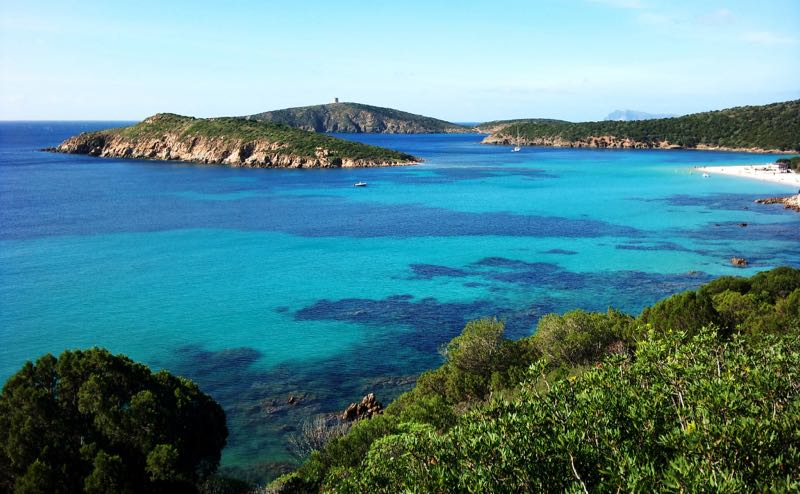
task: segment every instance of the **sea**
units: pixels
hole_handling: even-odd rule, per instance
[[[781,265],[800,266],[800,215],[776,205],[756,205],[753,199],[797,193],[792,187],[727,176],[703,177],[696,165],[771,163],[776,156],[725,152],[525,148],[515,153],[507,146],[481,145],[482,135],[339,135],[344,138],[403,151],[425,159],[419,166],[363,169],[251,169],[54,154],[39,150],[80,132],[120,126],[126,122],[0,122],[0,378],[3,382],[26,362],[47,353],[98,346],[192,379],[225,407],[230,434],[221,464],[223,473],[263,482],[298,462],[287,445],[303,423],[319,415],[336,413],[371,391],[385,404],[412,386],[417,375],[442,363],[439,349],[471,319],[493,316],[504,321],[509,338],[531,336],[541,315],[577,309],[604,311],[611,306],[633,314],[659,299],[723,275],[749,275]],[[749,260],[745,269],[730,265],[733,255]]]

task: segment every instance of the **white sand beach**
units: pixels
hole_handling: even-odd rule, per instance
[[[755,164],[753,165],[737,165],[719,166],[695,167],[694,171],[700,173],[707,173],[711,178],[715,174],[727,175],[772,182],[800,187],[800,174],[789,171],[780,170],[776,164]]]

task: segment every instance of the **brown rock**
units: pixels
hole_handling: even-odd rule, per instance
[[[381,414],[383,410],[382,404],[376,400],[374,393],[370,393],[363,397],[360,403],[351,403],[341,415],[341,420],[348,422],[354,421],[366,418],[370,418],[375,415]]]
[[[757,200],[754,202],[761,204],[783,204],[786,209],[790,209],[800,213],[800,194],[795,195],[787,197],[770,198]]]
[[[738,257],[732,257],[730,261],[732,265],[739,267],[744,267],[748,265],[748,263],[746,259]]]

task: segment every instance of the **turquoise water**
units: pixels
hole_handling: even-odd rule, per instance
[[[800,216],[776,206],[753,205],[753,198],[792,193],[793,188],[722,176],[703,178],[691,168],[698,165],[769,162],[771,156],[713,152],[526,149],[512,154],[507,147],[482,146],[478,135],[358,135],[345,137],[410,152],[427,160],[416,167],[357,170],[256,170],[57,155],[36,151],[80,131],[108,127],[105,123],[0,123],[0,377],[6,379],[25,361],[45,353],[98,345],[150,364],[192,377],[227,408],[231,436],[222,461],[230,473],[266,479],[291,461],[284,444],[293,427],[308,416],[339,410],[372,390],[385,402],[412,384],[415,374],[439,364],[438,347],[458,333],[467,319],[483,316],[503,317],[513,338],[530,334],[540,314],[577,308],[603,310],[611,306],[634,312],[664,296],[724,274],[748,274],[779,265],[800,266]],[[728,263],[734,254],[751,260],[750,268],[736,269]],[[289,395],[301,398],[296,406],[286,405]],[[359,179],[370,183],[366,188],[351,187]]]

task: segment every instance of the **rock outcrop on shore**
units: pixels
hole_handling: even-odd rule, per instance
[[[103,157],[180,161],[208,164],[221,164],[239,167],[335,168],[397,166],[413,164],[421,161],[411,155],[383,148],[353,142],[279,125],[234,118],[199,119],[171,114],[158,114],[130,127],[85,133],[69,138],[58,146],[47,151]]]
[[[793,196],[773,198],[761,199],[756,200],[755,202],[761,204],[782,204],[786,209],[790,209],[800,213],[800,194],[798,194]]]
[[[360,420],[366,418],[370,418],[383,412],[383,407],[381,403],[377,401],[373,393],[369,393],[368,395],[364,396],[360,403],[351,403],[340,417],[342,421],[349,422]]]

